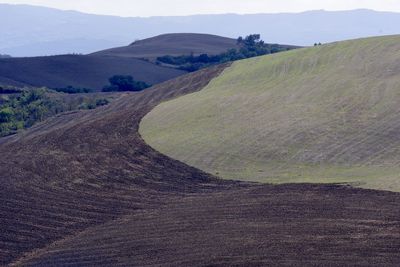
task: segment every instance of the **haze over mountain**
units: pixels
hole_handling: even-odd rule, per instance
[[[180,32],[207,33],[236,38],[241,35],[246,35],[250,33],[260,33],[266,42],[299,45],[311,45],[317,41],[322,43],[355,38],[399,33],[400,13],[380,12],[369,10],[339,11],[332,12],[322,11],[313,11],[295,14],[286,13],[278,14],[238,15],[233,14],[215,15],[204,15],[177,17],[126,18],[118,17],[86,14],[74,11],[64,11],[48,8],[23,5],[16,5],[0,4],[0,29],[2,33],[2,40],[0,44],[0,53],[15,56],[34,56],[73,53],[88,53],[112,47],[126,45],[137,39],[141,39],[165,33]]]

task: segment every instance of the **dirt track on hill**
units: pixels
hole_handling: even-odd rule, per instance
[[[395,266],[400,264],[400,194],[330,185],[290,185],[276,186],[223,181],[161,154],[147,146],[138,134],[138,126],[142,117],[161,101],[199,90],[226,67],[219,66],[177,78],[140,93],[124,95],[106,107],[59,116],[38,125],[19,135],[0,140],[0,226],[0,264],[44,266],[127,265],[137,266],[228,265],[269,265],[273,264],[306,265],[376,265]]]

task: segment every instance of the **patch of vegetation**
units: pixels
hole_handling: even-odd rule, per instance
[[[237,60],[281,52],[290,50],[291,48],[277,44],[266,44],[261,38],[259,34],[253,34],[244,38],[240,36],[237,40],[238,45],[242,48],[238,49],[231,49],[218,55],[214,55],[210,56],[206,54],[202,54],[198,56],[191,55],[173,56],[168,55],[157,58],[157,61],[166,64],[175,66],[179,69],[192,72],[209,66]]]
[[[52,89],[58,92],[61,92],[69,94],[85,93],[89,93],[93,92],[93,90],[86,88],[82,88],[70,86],[68,86],[64,88],[54,88]]]
[[[0,86],[0,94],[18,94],[22,92],[23,90],[20,88],[9,86]]]
[[[133,77],[129,75],[115,75],[109,79],[109,81],[110,85],[105,86],[102,91],[105,92],[109,92],[128,91],[141,91],[151,86],[142,81],[135,81]]]
[[[110,101],[104,98],[99,98],[101,99],[92,99],[88,101],[83,101],[78,107],[78,109],[94,109],[100,106],[103,106],[108,104],[109,102]]]
[[[11,56],[6,54],[0,54],[0,58],[11,58]]]
[[[0,104],[0,137],[16,133],[18,130],[30,127],[36,123],[42,121],[47,118],[62,112],[80,109],[91,109],[108,104],[109,102],[107,99],[94,96],[85,98],[77,98],[73,100],[63,99],[62,95],[54,96],[52,91],[44,88],[36,88],[38,89],[23,90],[18,94],[12,95],[10,96]]]

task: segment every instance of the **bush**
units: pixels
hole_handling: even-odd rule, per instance
[[[149,87],[151,86],[145,83],[146,82],[139,81],[135,81],[133,77],[128,75],[115,75],[108,79],[110,80],[109,81],[110,85],[105,86],[102,91],[104,92],[123,91],[140,91]]]
[[[96,102],[96,106],[103,106],[108,104],[110,102],[106,99],[97,99]]]
[[[52,89],[58,92],[61,92],[71,94],[84,93],[88,93],[92,92],[92,90],[87,88],[82,88],[70,86],[68,86],[64,88],[56,88]]]
[[[11,108],[10,107],[6,107],[0,110],[0,123],[3,123],[10,122],[12,117],[13,117],[14,114]]]

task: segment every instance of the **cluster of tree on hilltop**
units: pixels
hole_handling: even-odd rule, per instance
[[[261,40],[260,34],[252,34],[244,38],[240,36],[237,40],[237,43],[241,49],[231,49],[223,53],[216,55],[212,55],[202,54],[198,56],[191,55],[173,56],[168,55],[157,58],[157,62],[165,64],[172,65],[180,69],[192,72],[209,66],[237,60],[243,59],[286,51],[292,49],[291,47],[279,45],[280,44],[268,44]]]

